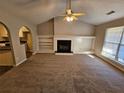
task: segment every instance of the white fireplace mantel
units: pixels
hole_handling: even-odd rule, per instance
[[[57,40],[71,40],[71,50],[73,53],[74,49],[74,37],[73,36],[61,35],[55,35],[54,38],[54,51],[57,51]]]

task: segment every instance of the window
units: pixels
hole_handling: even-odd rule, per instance
[[[103,55],[109,58],[117,61],[124,64],[124,27],[118,27],[114,28],[111,28],[107,29],[106,33],[103,47],[102,51],[102,55]]]
[[[119,50],[118,56],[119,60],[118,58],[119,61],[124,63],[124,31],[122,37],[122,38]]]

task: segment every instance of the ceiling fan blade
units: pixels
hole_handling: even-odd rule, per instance
[[[87,14],[84,13],[74,13],[71,15],[76,16],[82,16]]]
[[[74,16],[71,17],[75,20],[78,20],[78,18]]]

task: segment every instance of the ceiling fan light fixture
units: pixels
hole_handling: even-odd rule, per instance
[[[64,16],[64,20],[67,20],[65,21],[70,22],[78,20],[78,17],[85,15],[85,13],[80,13],[82,12],[76,13],[78,12],[73,12],[71,8],[71,0],[67,0],[67,6],[66,11],[64,15],[60,15],[63,16]]]
[[[74,20],[72,16],[67,16],[66,19],[67,22],[72,22]]]

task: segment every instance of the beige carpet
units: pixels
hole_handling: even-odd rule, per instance
[[[118,70],[111,66],[107,64],[101,60],[97,58],[90,58],[89,56],[83,55],[63,56],[57,56],[50,54],[38,54],[36,55],[31,57],[27,62],[23,64],[18,67],[14,68],[0,77],[0,93],[124,93],[124,74]]]

